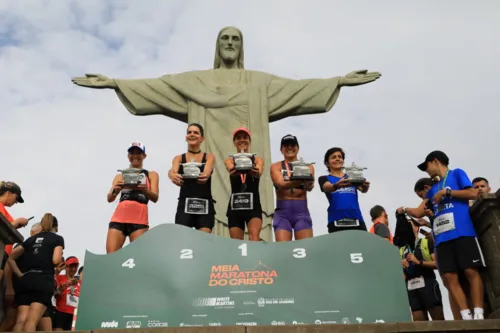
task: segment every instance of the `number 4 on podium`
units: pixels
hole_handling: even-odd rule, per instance
[[[132,258],[127,259],[125,262],[123,262],[121,266],[123,267],[130,268],[130,269],[134,268],[136,264],[135,263],[134,259]]]

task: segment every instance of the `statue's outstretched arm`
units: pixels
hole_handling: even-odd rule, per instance
[[[113,89],[117,88],[116,82],[112,79],[105,76],[101,74],[85,74],[85,77],[78,77],[72,78],[72,82],[77,85],[90,88],[101,89],[106,89],[104,88]]]
[[[381,77],[381,74],[378,72],[369,72],[366,70],[359,70],[348,73],[347,75],[340,78],[339,85],[340,87],[347,86],[354,86],[366,84],[374,81]]]

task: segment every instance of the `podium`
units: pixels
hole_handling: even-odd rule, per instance
[[[407,322],[412,321],[398,249],[380,237],[364,231],[345,231],[298,241],[274,243],[239,241],[201,232],[176,224],[162,224],[151,229],[134,242],[116,252],[105,255],[97,255],[87,252],[85,256],[85,272],[79,301],[76,330],[90,330],[104,328],[143,328],[160,327],[294,325],[317,324],[345,324]]]
[[[3,265],[5,260],[4,255],[4,251],[5,245],[13,244],[22,242],[24,239],[22,235],[17,231],[5,217],[4,215],[0,213],[0,249],[2,249],[2,253],[0,253],[0,264]],[[0,294],[0,321],[3,320],[4,313],[3,312],[3,307],[4,295],[3,288],[4,284],[4,280],[2,277],[2,291]]]

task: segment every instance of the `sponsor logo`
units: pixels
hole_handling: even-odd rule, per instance
[[[360,324],[362,323],[363,319],[360,317],[356,317],[356,321]]]
[[[343,318],[342,319],[342,324],[350,324],[349,318],[345,317]]]
[[[263,307],[266,305],[286,304],[295,304],[294,298],[263,298],[261,297],[257,299],[257,303],[258,307]]]
[[[155,320],[149,320],[147,326],[148,327],[168,327],[168,323],[166,322],[162,322]]]
[[[221,323],[209,323],[208,326],[222,326]]]
[[[375,323],[385,323],[385,321],[381,319],[377,319],[376,318]]]
[[[305,323],[304,322],[292,321],[292,325],[304,325]]]
[[[284,321],[272,321],[271,324],[272,326],[285,325],[286,325]]]
[[[118,322],[113,320],[114,321],[108,322],[102,322],[101,324],[101,328],[117,328],[118,326]]]
[[[126,328],[140,328],[141,326],[141,321],[127,321],[126,324]]]
[[[239,326],[257,326],[257,323],[255,322],[237,322],[236,325]]]
[[[334,321],[324,321],[317,319],[316,321],[315,319],[315,324],[335,324],[338,322]]]
[[[278,276],[277,271],[268,267],[259,261],[259,263],[252,269],[248,269],[246,270],[240,269],[239,265],[212,265],[209,281],[209,287],[220,286],[224,286],[231,285],[229,286],[250,285],[272,285]]]
[[[232,301],[230,297],[210,297],[208,298],[198,298],[193,301],[193,305],[199,307],[223,307],[227,308],[228,307],[233,308],[235,303],[236,302]]]
[[[204,325],[200,324],[190,324],[180,323],[180,325],[178,326],[183,327],[200,327]]]

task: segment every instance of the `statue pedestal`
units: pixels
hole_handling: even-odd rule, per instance
[[[481,272],[485,288],[485,317],[492,319],[496,319],[500,318],[500,189],[495,193],[484,194],[478,199],[474,203],[470,208],[470,214],[478,234],[479,241],[487,268]]]
[[[24,238],[11,224],[5,217],[4,215],[0,213],[0,265],[4,264],[3,259],[4,261],[4,251],[5,245],[18,243],[23,242]],[[4,293],[5,279],[2,278],[0,297],[0,321],[3,320],[4,314],[3,309]]]

